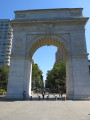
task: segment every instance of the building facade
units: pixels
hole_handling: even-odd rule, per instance
[[[56,53],[55,56],[55,64],[58,63],[63,62],[64,58],[63,52],[62,52],[60,48],[58,48]]]
[[[9,66],[10,64],[10,56],[11,52],[12,38],[12,29],[10,25],[10,19],[0,19],[0,66],[4,66],[5,65]]]
[[[88,60],[89,70],[89,75],[90,73],[90,60]]]

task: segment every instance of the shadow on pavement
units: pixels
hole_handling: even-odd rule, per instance
[[[38,98],[39,97],[33,97],[27,100],[28,99],[22,100],[24,99],[15,99],[17,100],[10,99],[12,100],[7,99],[4,97],[0,97],[0,102],[9,102],[22,101],[65,101],[65,97],[60,98],[56,97],[58,98],[51,97],[47,99],[48,98],[44,98],[44,100],[42,97]]]
[[[64,97],[60,98],[47,98],[49,99],[46,98],[42,99],[44,98],[39,98],[35,97],[29,100],[32,101],[64,101],[66,99]]]

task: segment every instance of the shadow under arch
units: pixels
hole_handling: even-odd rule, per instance
[[[43,37],[38,37],[34,38],[34,40],[32,42],[30,48],[29,46],[29,51],[28,51],[30,56],[32,57],[36,50],[41,47],[47,45],[48,46],[52,45],[57,47],[61,49],[61,50],[64,54],[65,58],[67,56],[69,51],[64,41],[65,41],[65,39],[61,37],[60,38],[55,36],[41,36]],[[58,38],[59,38],[59,39],[58,40]]]

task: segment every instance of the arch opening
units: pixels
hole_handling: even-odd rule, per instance
[[[42,38],[34,42],[32,46],[29,51],[29,54],[32,58],[34,54],[37,50],[38,49],[42,47],[43,46],[54,46],[58,48],[60,48],[64,55],[64,59],[66,56],[67,58],[68,52],[65,45],[63,44],[65,43],[63,43],[59,40],[55,38],[51,37],[46,37]]]

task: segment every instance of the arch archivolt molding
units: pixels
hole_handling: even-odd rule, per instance
[[[46,45],[48,46],[53,45],[62,49],[63,52],[68,53],[70,50],[70,34],[65,34],[53,35],[55,34],[51,35],[29,35],[31,34],[27,35],[27,53],[30,54],[31,57],[37,49],[45,45]]]

